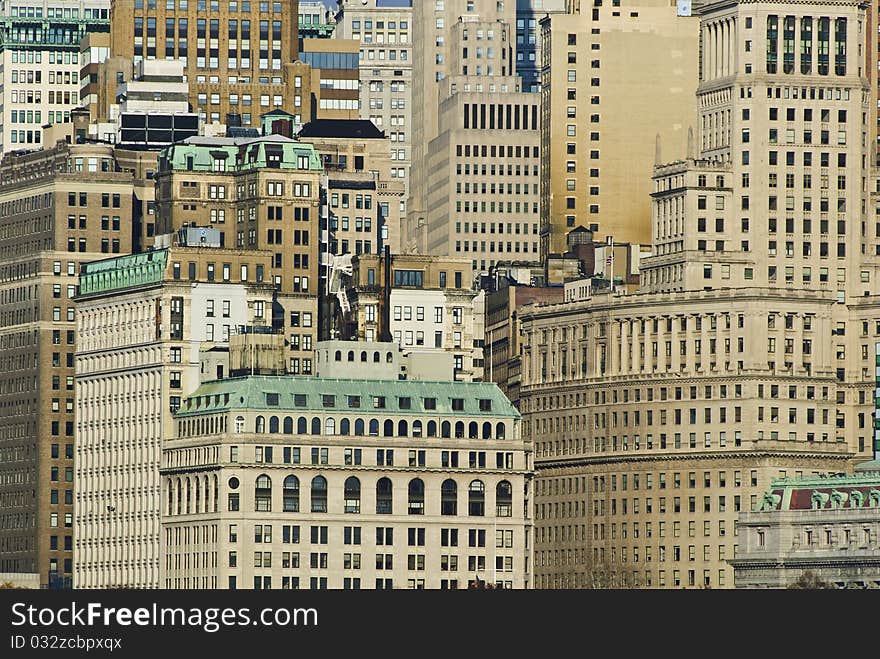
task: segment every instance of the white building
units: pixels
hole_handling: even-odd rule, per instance
[[[203,374],[200,359],[205,347],[223,348],[237,327],[265,324],[274,297],[271,287],[255,282],[212,281],[206,274],[214,260],[240,262],[269,258],[268,254],[209,248],[170,248],[95,262],[83,267],[77,304],[77,344],[75,385],[77,412],[76,430],[74,586],[78,588],[157,588],[160,584],[159,506],[160,502],[159,460],[163,442],[172,436],[172,415],[180,406],[182,398],[194,390],[202,379],[212,380],[229,374],[223,362],[212,362],[211,371]]]
[[[80,106],[80,38],[88,32],[109,30],[109,14],[110,0],[0,0],[0,119],[0,151],[5,152],[21,149],[39,149],[42,145],[42,134],[44,125],[70,122],[70,110]]]

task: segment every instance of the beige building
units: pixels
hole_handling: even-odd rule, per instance
[[[275,589],[457,589],[478,578],[506,588],[531,588],[530,530],[531,520],[530,451],[519,435],[519,416],[493,384],[386,380],[256,377],[206,382],[187,399],[176,417],[177,438],[163,447],[162,468],[163,585],[168,588]]]
[[[734,568],[736,588],[789,588],[808,572],[832,588],[880,588],[880,511],[880,463],[875,461],[857,466],[855,474],[830,474],[817,478],[788,478],[773,481],[754,512],[743,512],[740,517],[741,550],[736,558],[729,561]]]
[[[616,242],[649,243],[651,236],[650,181],[658,136],[667,155],[684,153],[688,129],[697,125],[693,97],[698,77],[700,18],[679,15],[676,4],[658,0],[638,0],[623,7],[611,2],[604,6],[581,2],[567,14],[554,14],[541,21],[542,57],[542,131],[541,194],[542,254],[565,252],[567,233],[579,225],[594,230],[598,239],[612,236]]]
[[[391,142],[391,177],[404,183],[404,196],[400,203],[399,216],[405,219],[411,156],[412,118],[413,52],[412,48],[413,14],[411,3],[387,3],[382,0],[344,0],[338,3],[335,35],[344,39],[353,39],[360,42],[359,62],[360,70],[360,117],[370,121],[389,135]],[[401,249],[391,248],[397,254]]]
[[[312,68],[299,60],[298,18],[296,1],[254,2],[143,2],[139,0],[111,0],[111,55],[137,61],[141,59],[178,59],[185,62],[190,104],[206,123],[248,127],[259,126],[259,116],[275,108],[284,108],[299,117],[302,124],[311,117],[312,96],[320,91],[311,88]]]
[[[351,310],[337,316],[336,328],[342,337],[353,340],[392,341],[409,353],[445,353],[451,356],[451,368],[445,379],[468,381],[481,379],[483,373],[481,340],[474,311],[473,271],[470,262],[465,258],[410,255],[391,255],[389,264],[384,256],[362,255],[353,260],[351,278],[342,286]]]
[[[358,254],[378,254],[388,245],[395,254],[399,251],[401,218],[400,207],[404,192],[404,183],[393,177],[392,144],[388,134],[370,121],[358,119],[318,119],[306,124],[296,136],[303,144],[311,144],[319,154],[326,176],[326,209],[329,232],[327,242],[327,255]]]
[[[861,5],[724,3],[707,6],[700,17],[704,52],[697,98],[700,120],[692,157],[654,169],[653,256],[641,260],[641,293],[628,295],[604,295],[524,312],[521,401],[525,436],[534,440],[538,475],[536,497],[536,584],[543,587],[605,585],[730,588],[735,584],[728,560],[738,554],[738,512],[754,509],[774,478],[847,471],[854,461],[870,456],[874,383],[873,344],[879,331],[874,239],[853,228],[867,212],[867,84],[860,60],[846,57],[863,49],[865,12]],[[794,26],[804,27],[804,37],[795,39]]]
[[[301,40],[300,60],[312,68],[311,84],[312,94],[311,100],[310,115],[304,115],[302,123],[314,119],[359,119],[359,106],[360,72],[358,62],[359,41],[351,39],[339,39],[313,38]]]
[[[174,436],[173,414],[181,407],[181,401],[203,381],[230,376],[229,339],[251,325],[271,328],[271,313],[274,291],[269,279],[258,279],[259,265],[267,272],[271,254],[267,252],[227,249],[203,245],[217,243],[215,230],[206,233],[207,244],[198,242],[199,229],[181,233],[178,246],[89,263],[83,267],[79,282],[76,362],[75,507],[74,588],[160,588],[160,501],[159,463],[163,444]],[[222,277],[218,264],[231,266]]]
[[[289,343],[289,372],[309,376],[313,371],[313,347],[318,327],[319,225],[322,166],[319,155],[312,146],[280,135],[267,135],[257,138],[222,138],[194,137],[168,147],[160,156],[156,179],[156,231],[161,234],[174,232],[185,225],[215,227],[220,231],[220,246],[248,250],[265,250],[273,254],[264,271],[255,274],[276,286],[278,307],[273,310],[273,324],[283,328]],[[218,262],[215,276],[220,278],[220,268],[229,266]]]
[[[2,152],[39,149],[44,144],[42,134],[44,125],[69,123],[71,110],[80,106],[80,40],[108,31],[110,0],[81,0],[59,3],[48,0],[4,0],[0,5],[0,79],[0,145]]]
[[[465,241],[475,269],[484,271],[500,257],[499,238],[491,235],[502,212],[506,214],[502,230],[511,219],[511,252],[534,237],[536,250],[538,215],[530,215],[538,200],[538,178],[532,171],[538,164],[538,116],[532,116],[532,108],[537,109],[538,99],[521,93],[521,80],[515,74],[516,60],[515,36],[516,2],[477,3],[457,0],[440,3],[414,3],[413,8],[414,42],[425,46],[413,50],[412,164],[403,251],[435,255],[464,254]],[[472,207],[472,202],[480,203],[489,195],[494,195],[495,212],[487,199],[485,209]],[[507,237],[501,239],[501,248],[506,248]],[[514,226],[522,232],[517,239]],[[523,235],[523,224],[530,231]]]
[[[39,573],[41,585],[69,585],[72,571],[74,520],[74,355],[76,340],[76,307],[77,277],[81,264],[132,250],[133,175],[120,169],[112,146],[100,144],[71,145],[61,141],[54,148],[5,157],[0,167],[0,369],[0,544],[0,572]]]

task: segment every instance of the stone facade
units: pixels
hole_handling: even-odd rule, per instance
[[[493,384],[251,377],[204,384],[186,402],[176,417],[177,437],[162,450],[164,583],[169,588],[339,589],[466,588],[468,580],[478,578],[509,588],[531,587],[530,532],[531,521],[530,452],[519,436],[519,417]]]
[[[229,340],[243,328],[257,325],[270,326],[274,290],[268,280],[259,281],[256,275],[258,264],[266,270],[272,255],[266,252],[179,246],[86,264],[79,281],[76,367],[76,431],[74,587],[79,588],[160,588],[160,500],[159,462],[163,443],[174,436],[173,414],[179,409],[182,399],[197,388],[201,380],[229,376]],[[207,365],[204,351],[225,353],[226,358]],[[221,275],[221,262],[235,275]],[[247,280],[238,276],[248,270]]]
[[[831,588],[880,588],[880,477],[879,464],[875,462],[872,471],[857,470],[855,475],[830,475],[825,478],[773,480],[755,512],[742,512],[739,523],[741,540],[738,557],[729,561],[734,569],[736,588],[786,588],[797,582],[808,571]]]

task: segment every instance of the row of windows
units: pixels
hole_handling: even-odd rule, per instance
[[[492,423],[487,421],[480,424],[474,420],[466,425],[464,421],[451,422],[446,420],[439,424],[431,419],[425,424],[420,420],[409,422],[403,419],[397,422],[396,428],[393,420],[387,418],[382,426],[382,436],[388,437],[399,436],[404,437],[409,436],[418,437],[425,436],[430,437],[484,439],[506,439],[506,424],[502,422]],[[274,416],[268,418],[268,431],[265,417],[259,415],[255,420],[254,433],[271,433],[325,435],[361,435],[380,436],[380,421],[376,419],[355,419],[353,423],[349,418],[340,419],[337,432],[337,421],[334,417],[325,419],[322,432],[321,418],[313,417],[310,424],[305,417],[297,417],[295,431],[293,417],[281,418]],[[237,433],[244,432],[244,417],[237,417],[235,428]]]
[[[201,490],[197,480],[193,489],[188,478],[184,482],[178,479],[175,487],[169,482],[167,486],[166,515],[198,513],[202,508],[200,501]],[[256,478],[254,489],[253,510],[257,512],[271,512],[273,500],[272,481],[268,475],[262,474]],[[318,475],[311,480],[309,510],[313,513],[328,513],[328,485],[326,477]],[[284,479],[281,493],[282,511],[287,512],[300,512],[300,482],[298,477],[291,474]],[[407,515],[425,515],[425,485],[421,478],[413,478],[407,486]],[[393,514],[393,486],[390,478],[384,477],[378,480],[375,487],[375,514]],[[343,512],[361,514],[361,480],[352,475],[345,481],[343,493]],[[447,479],[441,484],[440,515],[458,516],[458,485],[454,479]],[[467,515],[472,516],[485,516],[485,484],[476,478],[468,484]],[[512,517],[513,490],[510,481],[503,480],[496,485],[496,517]],[[237,477],[231,477],[228,482],[227,510],[238,512],[241,508],[240,482]],[[204,494],[204,508],[208,507],[207,490]]]

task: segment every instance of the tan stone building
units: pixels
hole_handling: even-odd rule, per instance
[[[77,276],[82,263],[131,251],[133,187],[132,174],[120,171],[112,146],[97,144],[71,145],[61,141],[54,148],[6,157],[0,165],[0,341],[2,365],[0,379],[0,440],[0,571],[38,573],[42,585],[69,585],[72,569],[74,514],[74,353],[76,341],[76,308]]]
[[[370,121],[358,119],[318,119],[306,124],[296,136],[299,141],[313,146],[320,156],[326,175],[327,215],[329,234],[328,253],[332,255],[351,254],[378,254],[388,245],[393,253],[400,252],[401,218],[400,209],[404,191],[404,183],[393,176],[392,145],[388,134]]]
[[[736,558],[729,561],[734,568],[736,588],[789,588],[808,572],[831,588],[880,588],[880,512],[880,464],[877,460],[857,466],[855,474],[830,474],[821,478],[787,478],[773,481],[754,512],[742,512],[739,522],[742,549]]]
[[[531,522],[530,452],[519,436],[519,416],[493,384],[357,379],[247,377],[204,384],[187,399],[176,417],[177,438],[164,446],[162,461],[163,586],[170,588],[273,589],[457,589],[478,578],[506,588],[531,588],[530,528]]]
[[[338,37],[360,41],[360,118],[371,121],[391,138],[391,177],[405,184],[404,197],[400,205],[400,216],[405,219],[413,129],[412,121],[413,51],[412,45],[413,25],[413,11],[411,3],[385,3],[380,0],[345,0],[338,3],[335,32]],[[400,249],[392,247],[392,251],[399,253]]]
[[[160,500],[159,462],[163,443],[174,436],[172,416],[201,381],[230,376],[229,342],[234,335],[243,333],[245,327],[260,326],[271,329],[274,289],[267,275],[261,280],[258,272],[267,273],[271,255],[266,251],[222,249],[197,242],[198,230],[182,231],[178,246],[89,263],[82,269],[79,288],[75,390],[76,394],[76,426],[74,587],[79,588],[160,588]],[[205,233],[209,243],[216,245],[216,229]]]
[[[667,158],[685,151],[688,128],[697,126],[693,95],[696,87],[699,50],[699,17],[679,16],[676,4],[657,0],[639,0],[622,7],[613,3],[602,6],[581,2],[567,14],[555,14],[541,21],[542,57],[542,114],[541,213],[543,254],[564,252],[567,233],[577,226],[593,228],[598,238],[612,236],[616,242],[649,243],[651,236],[650,180],[658,135]]]
[[[468,254],[476,270],[485,272],[495,261],[516,258],[508,256],[524,249],[538,260],[538,227],[539,99],[522,93],[521,80],[516,74],[516,2],[478,3],[453,0],[440,4],[418,3],[413,4],[414,42],[426,45],[413,51],[413,139],[411,176],[403,251],[435,255]]]
[[[698,93],[699,125],[691,158],[655,168],[653,202],[653,256],[641,261],[642,292],[629,295],[599,295],[562,305],[538,307],[523,314],[521,409],[526,437],[534,440],[538,473],[536,525],[536,584],[543,587],[605,585],[730,588],[734,579],[727,559],[736,558],[738,512],[752,510],[774,478],[847,471],[854,461],[870,456],[874,384],[873,344],[878,331],[875,237],[858,229],[867,214],[868,85],[859,59],[846,56],[863,50],[865,11],[859,3],[816,4],[709,4],[700,14],[703,55]]]
[[[318,327],[319,226],[321,177],[324,172],[319,156],[312,146],[277,134],[257,138],[192,138],[169,147],[160,156],[156,182],[157,233],[171,233],[186,225],[216,227],[220,233],[220,246],[249,250],[265,250],[272,253],[272,258],[262,277],[278,287],[277,306],[273,311],[274,324],[282,328],[289,341],[289,371],[294,374],[311,375],[313,367],[313,347]],[[218,262],[216,276],[221,277]]]
[[[312,76],[311,67],[299,61],[297,1],[283,0],[271,2],[190,2],[186,3],[146,2],[142,0],[111,0],[111,55],[133,60],[174,58],[185,62],[192,109],[200,114],[206,123],[217,123],[229,126],[259,126],[259,115],[279,106],[308,121],[312,94],[317,91],[310,88]]]
[[[300,59],[312,69],[311,87],[312,91],[311,114],[303,117],[305,122],[311,119],[359,119],[359,90],[360,86],[359,53],[359,41],[351,39],[335,38],[331,39],[303,39]]]
[[[447,353],[453,357],[446,378],[465,381],[482,379],[482,352],[475,326],[473,272],[470,262],[465,258],[412,255],[392,255],[390,265],[383,256],[363,255],[353,259],[351,280],[345,287],[351,310],[340,316],[337,323],[341,336],[353,340],[392,341],[409,353]],[[386,295],[386,269],[388,288]]]

